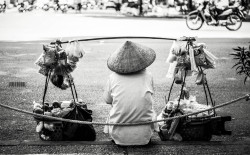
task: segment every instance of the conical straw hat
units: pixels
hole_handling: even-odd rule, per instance
[[[125,43],[112,54],[111,55],[108,59],[107,64],[108,68],[113,71],[122,74],[127,74],[136,72],[144,69],[153,63],[156,57],[156,54],[154,50],[150,48],[144,46],[130,41],[126,41]]]

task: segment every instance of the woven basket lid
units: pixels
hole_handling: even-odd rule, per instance
[[[124,44],[113,53],[111,55],[108,59],[107,64],[108,68],[113,71],[122,74],[127,74],[137,72],[144,69],[153,63],[156,57],[156,54],[154,50],[145,46],[129,41],[126,41]]]

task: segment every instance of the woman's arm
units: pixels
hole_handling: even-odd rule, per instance
[[[104,101],[108,104],[112,104],[113,99],[111,95],[110,84],[110,79],[108,79],[108,80],[105,87],[104,91],[103,96]]]

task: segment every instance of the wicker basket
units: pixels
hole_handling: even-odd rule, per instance
[[[204,117],[206,118],[198,118],[195,120],[182,119],[179,124],[176,131],[178,133],[181,135],[183,140],[186,141],[210,141],[212,137],[211,122],[210,118]]]
[[[212,137],[212,124],[211,124],[213,116],[215,115],[208,115],[210,116],[198,117],[192,117],[181,118],[178,124],[175,132],[180,134],[182,138],[183,141],[210,141]],[[161,139],[162,140],[164,141],[169,139],[165,138],[169,136],[167,135],[165,135],[161,129],[159,135]],[[165,111],[162,111],[163,116],[167,116],[168,115],[163,112]],[[171,124],[172,122],[173,121],[169,121],[168,124]]]

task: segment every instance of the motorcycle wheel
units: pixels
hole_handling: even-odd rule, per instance
[[[227,23],[225,27],[229,30],[231,31],[235,31],[239,29],[242,25],[242,19],[237,15],[231,14],[233,15],[229,15],[227,19]]]
[[[190,14],[192,15],[188,15],[186,19],[186,24],[189,29],[194,30],[199,30],[202,26],[204,22],[200,16],[196,14]]]

